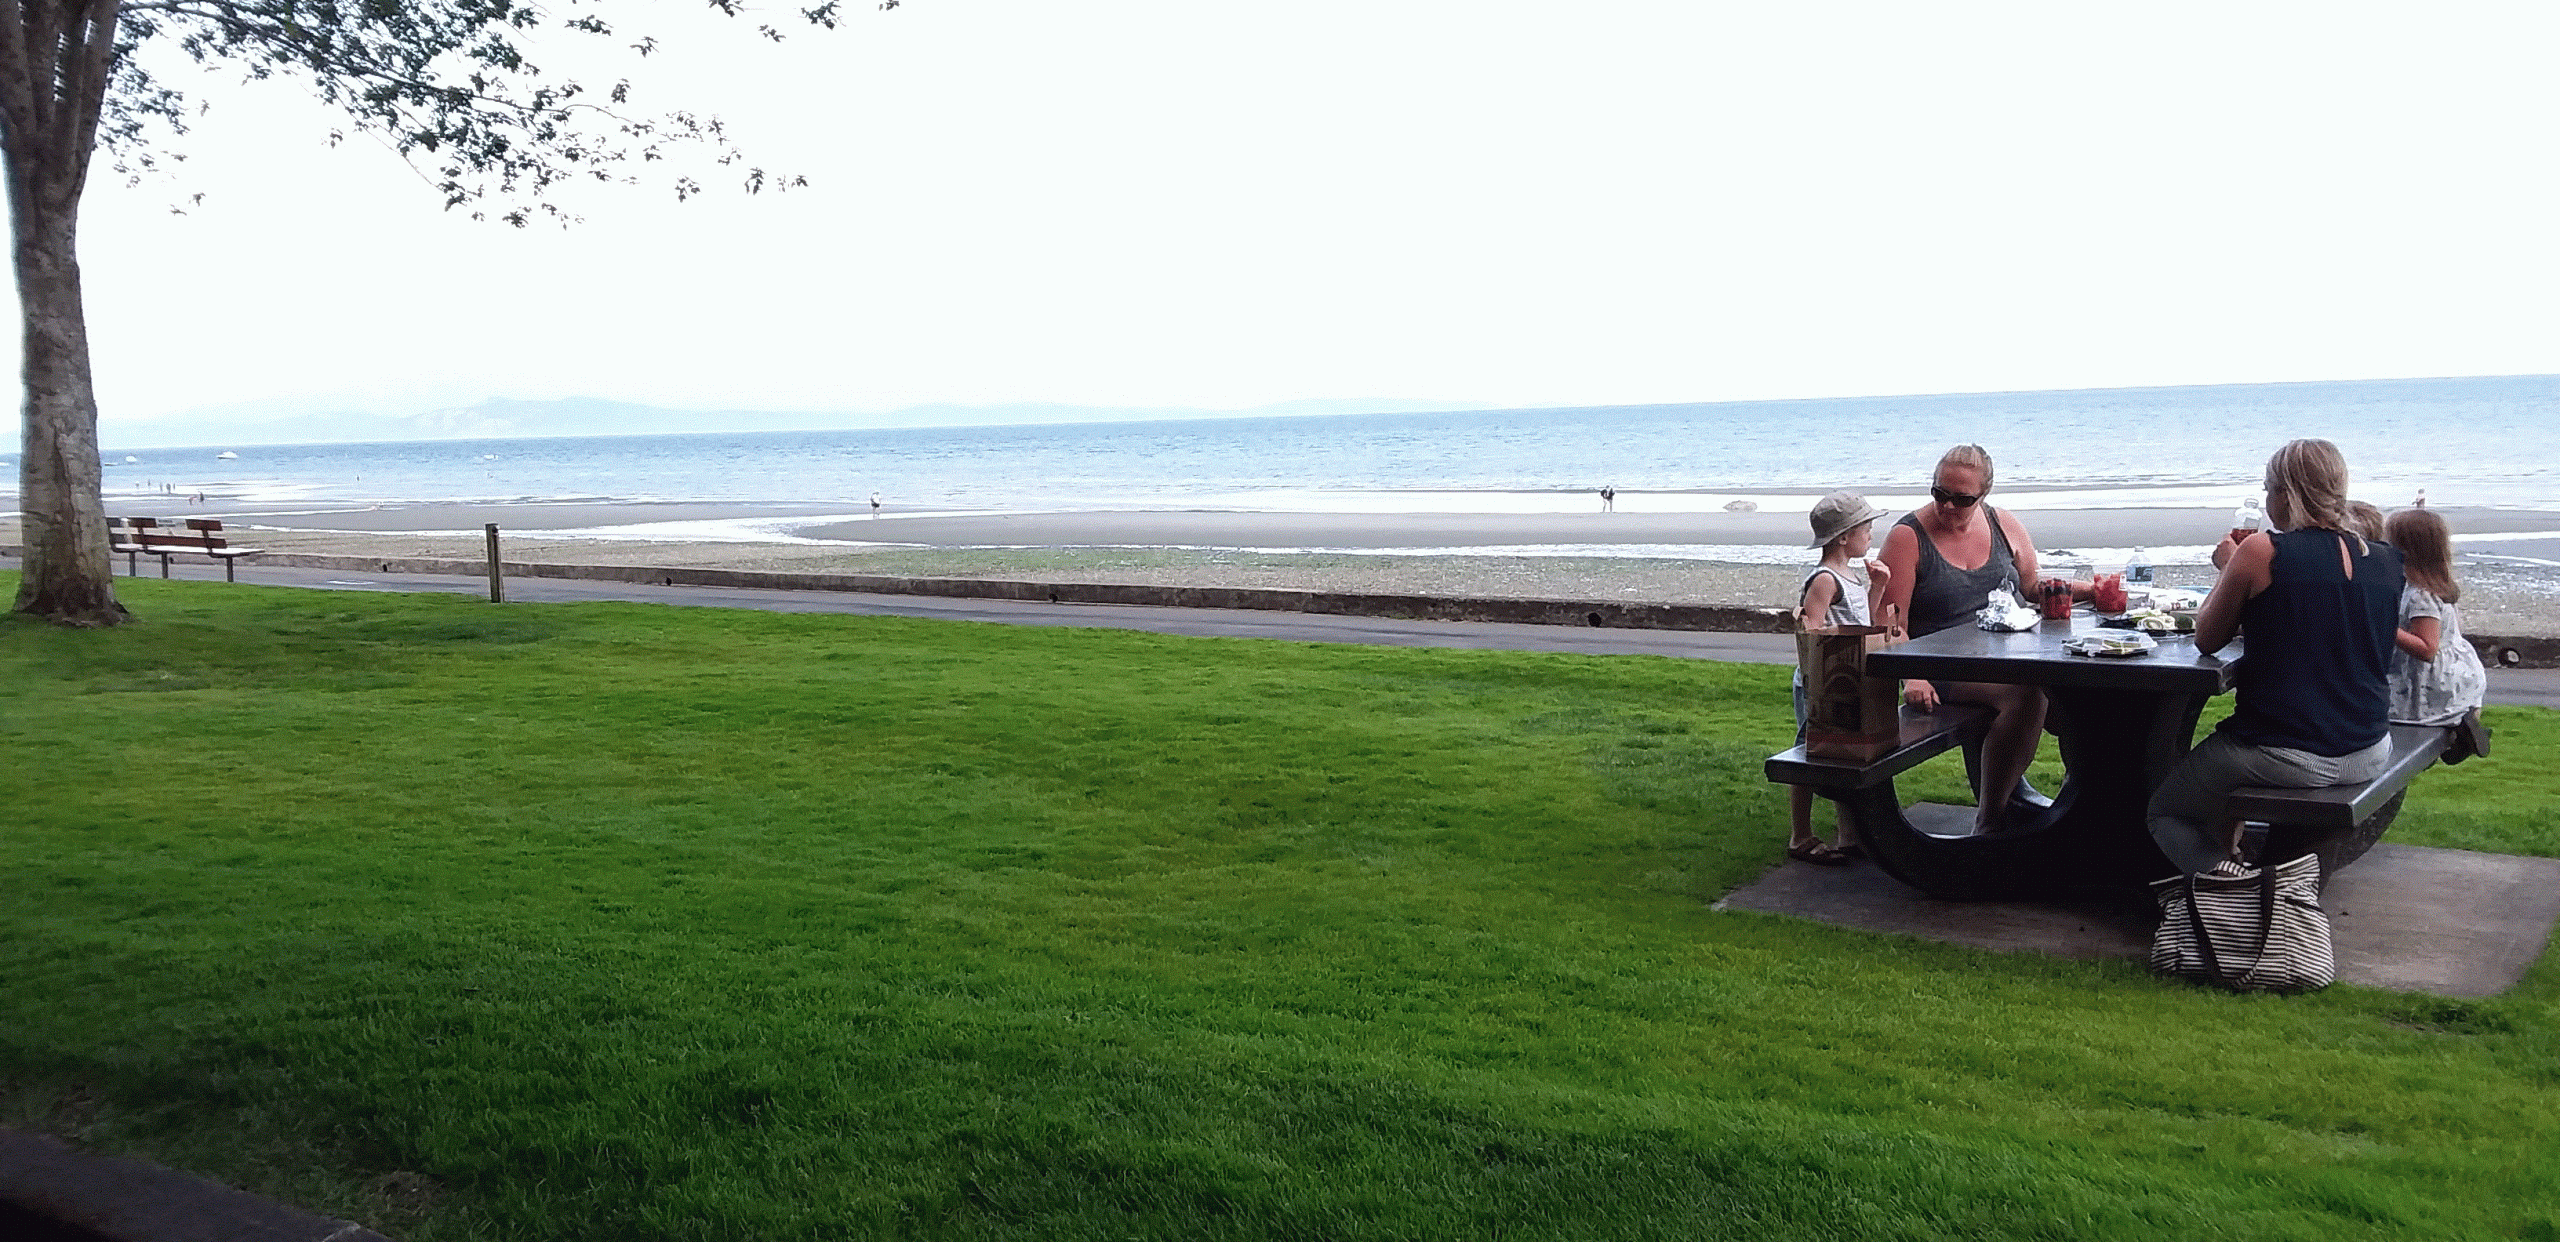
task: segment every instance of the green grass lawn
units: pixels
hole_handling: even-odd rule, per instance
[[[51,1128],[420,1239],[657,1238],[2365,1238],[2560,1237],[2560,971],[2547,961],[2506,997],[2465,1003],[2339,987],[2307,998],[2235,997],[2151,978],[2137,965],[1997,955],[1707,907],[1780,858],[1786,800],[1759,767],[1790,735],[1785,669],[1651,658],[1384,649],[628,605],[538,605],[128,579],[119,588],[146,623],[103,633],[1,624],[0,1122]],[[2554,714],[2496,708],[2497,757],[2421,776],[2393,840],[2539,854],[2560,853]],[[1962,801],[1960,767],[1945,759],[1906,792]]]

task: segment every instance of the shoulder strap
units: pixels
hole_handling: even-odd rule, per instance
[[[2202,919],[2196,889],[2196,874],[2187,873],[2183,883],[2187,916],[2194,940],[2208,976],[2218,981],[2225,978],[2211,938]]]
[[[1915,586],[1919,568],[1933,564],[1942,565],[1946,563],[1916,512],[1904,514],[1894,525],[1911,529],[1915,539],[1919,558],[1915,563]]]
[[[2271,943],[2277,890],[2276,868],[2270,866],[2257,867],[2255,877],[2259,898],[2258,946],[2249,971],[2236,977],[2226,973],[2202,917],[2196,891],[2196,873],[2189,873],[2184,878],[2188,922],[2208,976],[2226,988],[2242,990],[2248,979],[2262,969]]]
[[[2014,551],[2005,531],[2005,526],[2001,518],[2001,511],[1986,504],[1984,506],[1986,518],[1990,524],[1993,543],[1992,561],[1996,562],[2004,554],[2009,557],[2013,570],[2015,565]]]
[[[2249,974],[2253,976],[2264,967],[2272,936],[2277,887],[2276,868],[2270,864],[2258,869],[2260,899],[2259,906],[2259,944]]]

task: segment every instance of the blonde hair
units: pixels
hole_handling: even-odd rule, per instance
[[[2413,508],[2391,513],[2386,524],[2386,539],[2402,553],[2404,574],[2410,584],[2423,588],[2447,603],[2458,602],[2460,591],[2453,574],[2450,527],[2441,516],[2429,509]]]
[[[2323,439],[2297,439],[2282,446],[2268,461],[2264,482],[2269,498],[2270,515],[2285,529],[2321,528],[2343,533],[2358,533],[2347,514],[2348,469],[2342,454],[2333,443]]]
[[[2368,540],[2389,542],[2386,533],[2386,522],[2381,509],[2367,502],[2351,500],[2346,503],[2345,509],[2351,531],[2362,536]]]
[[[1941,469],[1951,465],[1969,467],[1978,470],[1982,477],[1981,485],[1986,495],[1994,483],[1994,469],[1991,457],[1987,450],[1976,444],[1961,444],[1950,449],[1943,455],[1936,468]]]

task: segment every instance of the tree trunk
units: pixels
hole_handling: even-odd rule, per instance
[[[24,440],[21,474],[25,569],[15,609],[67,625],[114,625],[130,618],[113,593],[113,564],[105,525],[95,403],[79,277],[70,220],[29,220],[19,217],[14,252],[23,322]]]
[[[14,610],[66,625],[107,627],[131,619],[114,597],[113,563],[104,521],[96,407],[76,250],[77,215],[111,60],[119,4],[114,0],[0,0],[0,165],[4,165],[12,222],[13,258],[23,322],[23,444],[21,490],[24,572]]]

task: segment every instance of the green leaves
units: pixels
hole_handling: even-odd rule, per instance
[[[628,79],[617,79],[597,100],[582,83],[548,76],[530,50],[559,35],[621,40],[634,57],[645,57],[659,46],[653,36],[626,34],[595,11],[562,12],[513,0],[370,0],[352,5],[323,0],[146,0],[125,5],[97,138],[121,171],[134,178],[161,170],[162,147],[184,134],[192,101],[149,68],[140,52],[149,44],[170,44],[200,66],[233,65],[255,80],[280,74],[299,77],[324,101],[345,110],[353,127],[380,138],[425,174],[448,206],[522,227],[538,214],[566,224],[575,218],[545,196],[569,179],[637,183],[639,166],[673,161],[680,148],[697,149],[716,167],[733,169],[747,191],[803,185],[802,179],[749,165],[716,120],[676,108],[652,115],[625,112],[635,95]],[[804,24],[830,30],[844,20],[837,3],[800,9]],[[696,178],[672,171],[667,180],[681,200],[701,190]],[[711,0],[711,7],[733,17],[746,11],[736,0]],[[786,32],[760,23],[754,33],[778,42]]]

